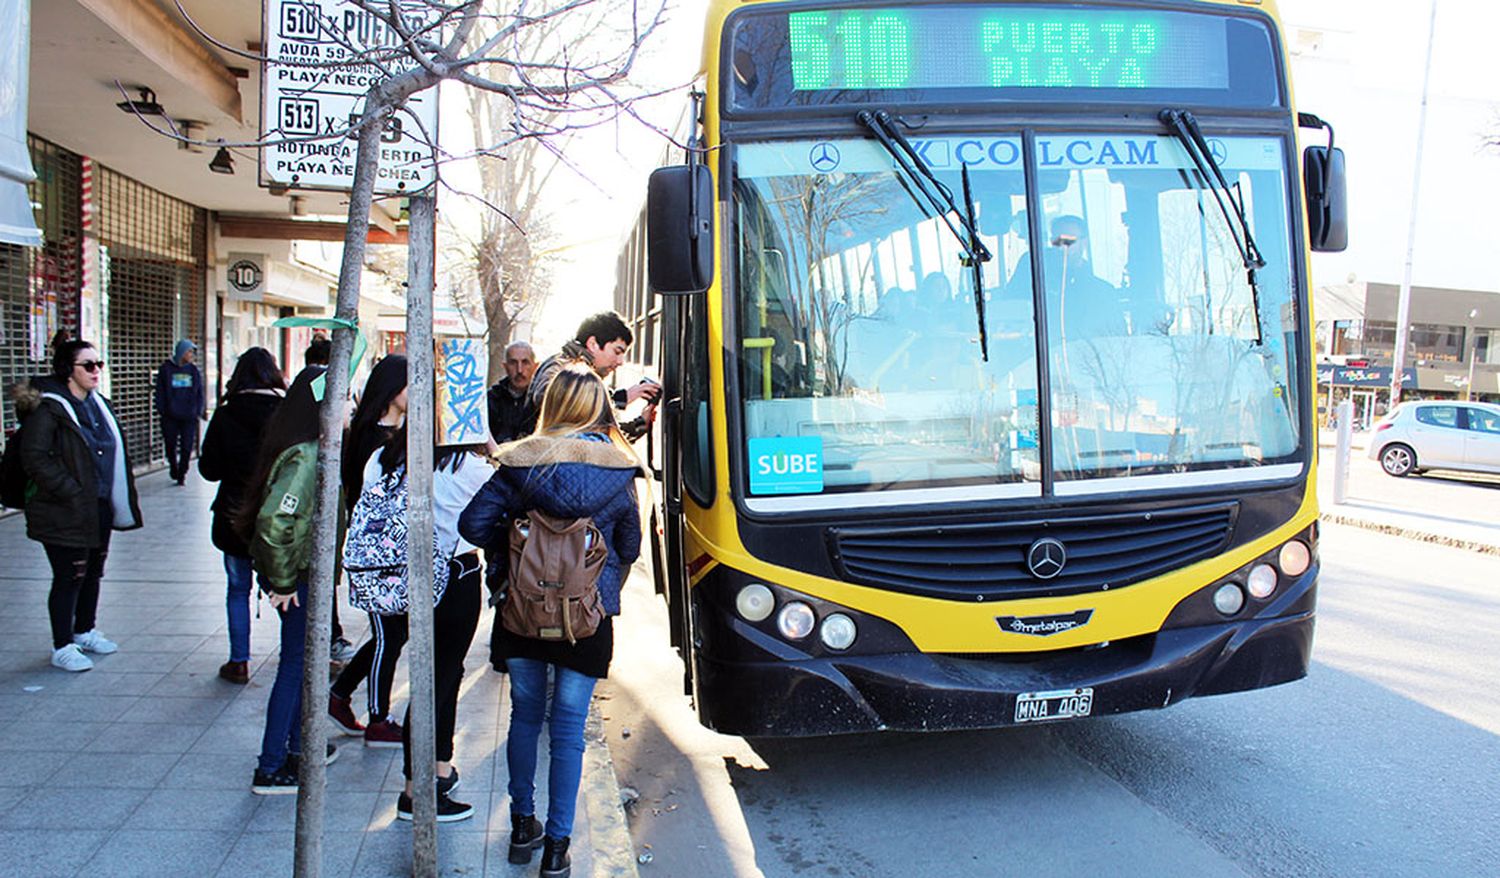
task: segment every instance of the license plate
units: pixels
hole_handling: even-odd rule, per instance
[[[1079,718],[1090,715],[1092,708],[1093,688],[1079,688],[1077,689],[1024,693],[1017,697],[1014,722],[1019,723]]]

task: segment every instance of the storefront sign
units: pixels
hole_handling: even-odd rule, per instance
[[[388,49],[401,43],[400,36],[375,15],[343,0],[264,0],[263,43],[268,61],[262,68],[262,139],[272,142],[261,151],[261,184],[346,191],[352,188],[357,134],[323,138],[357,123],[369,88],[388,76],[408,70],[415,62]],[[382,193],[413,192],[427,187],[436,179],[429,140],[437,138],[438,91],[431,89],[410,96],[403,109],[389,120],[380,140],[380,158],[375,190]],[[415,31],[424,28],[423,16],[434,15],[435,4],[405,0],[399,4]],[[365,63],[371,50],[386,50],[377,63]]]
[[[1390,384],[1392,370],[1388,367],[1349,367],[1319,366],[1317,372],[1317,380],[1320,385],[1329,385],[1367,387],[1386,387]],[[1401,381],[1402,386],[1417,387],[1417,369],[1408,367],[1403,370]]]
[[[265,289],[266,267],[266,255],[257,253],[242,253],[230,252],[228,256],[228,264],[226,268],[226,283],[229,300],[259,302],[263,301]]]

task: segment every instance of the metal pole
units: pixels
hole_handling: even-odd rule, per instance
[[[1478,309],[1471,309],[1469,316],[1468,334],[1470,341],[1470,350],[1468,378],[1465,388],[1465,401],[1473,401],[1473,388],[1475,369],[1475,363],[1477,356],[1476,319],[1478,315]]]
[[[1353,415],[1354,410],[1352,400],[1344,399],[1337,407],[1337,424],[1335,454],[1334,491],[1333,504],[1343,504],[1347,497],[1347,485],[1352,443]]]
[[[302,692],[302,742],[294,849],[294,878],[316,878],[320,874],[325,794],[327,727],[328,665],[340,490],[341,447],[349,394],[349,370],[355,331],[342,328],[334,330],[320,414],[316,520],[305,610],[307,617]],[[360,131],[336,304],[336,317],[356,321],[366,242],[369,216],[377,170],[381,133],[392,109],[378,104],[372,95],[365,125]]]
[[[1415,240],[1417,228],[1419,195],[1431,68],[1437,8],[1437,0],[1431,0],[1428,37],[1419,115],[1406,256],[1403,279],[1399,292],[1395,347],[1391,380],[1389,409],[1394,409],[1401,399],[1401,387],[1405,364]]]
[[[433,298],[435,263],[435,195],[423,194],[410,197],[407,328],[409,374],[407,424],[409,645],[407,652],[410,690],[409,734],[411,742],[413,821],[413,875],[417,878],[435,878],[437,871],[436,797],[434,772],[435,750],[435,711],[432,547],[434,527],[432,502],[435,401],[435,352],[433,338]]]

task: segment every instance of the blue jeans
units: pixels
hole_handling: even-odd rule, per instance
[[[289,752],[300,753],[301,747],[302,680],[305,650],[306,608],[308,584],[301,580],[297,584],[298,604],[279,612],[281,625],[279,663],[267,707],[265,729],[258,767],[262,772],[271,773],[282,767]]]
[[[549,798],[545,831],[548,837],[559,839],[571,836],[584,752],[584,726],[596,679],[561,667],[553,666],[555,680],[550,721],[550,747]],[[522,815],[535,814],[535,776],[538,740],[546,713],[548,663],[526,658],[510,658],[507,663],[511,686],[512,713],[507,743],[507,756],[512,813]]]
[[[250,631],[251,623],[250,600],[254,575],[251,558],[224,553],[224,564],[227,580],[226,608],[228,621],[229,650],[229,661],[235,662],[248,661],[250,657]]]

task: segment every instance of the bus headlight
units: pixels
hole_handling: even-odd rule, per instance
[[[1249,571],[1246,588],[1250,595],[1258,599],[1266,599],[1276,590],[1278,579],[1275,568],[1268,564],[1263,563],[1255,566]]]
[[[849,648],[855,640],[857,635],[857,629],[853,619],[843,613],[834,613],[824,619],[819,629],[820,638],[825,646],[835,650],[844,650]]]
[[[813,630],[816,620],[814,612],[808,604],[793,600],[785,605],[777,616],[777,627],[782,636],[789,640],[801,640],[807,637]]]
[[[752,583],[740,589],[736,597],[735,605],[737,611],[742,618],[750,622],[761,622],[772,614],[775,602],[773,594],[767,586],[757,583]]]
[[[1230,582],[1222,585],[1214,592],[1213,601],[1215,608],[1224,615],[1231,616],[1237,613],[1243,608],[1245,600],[1244,593],[1238,584]]]
[[[1307,570],[1310,565],[1310,550],[1306,543],[1299,540],[1292,540],[1282,546],[1279,552],[1278,563],[1283,573],[1289,576],[1298,576]]]

